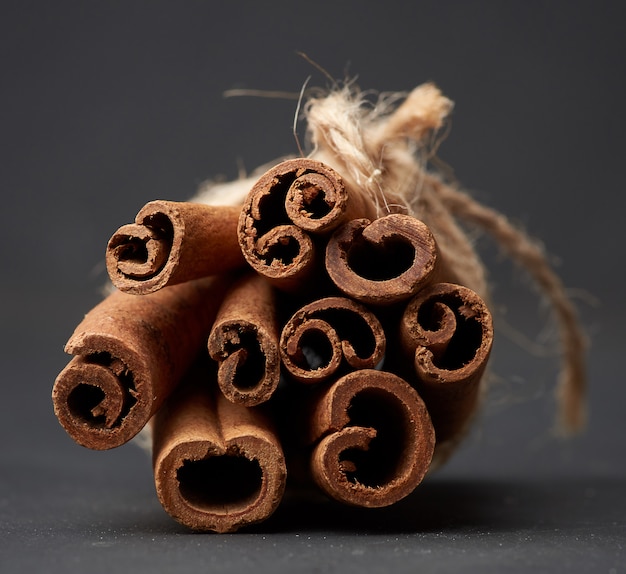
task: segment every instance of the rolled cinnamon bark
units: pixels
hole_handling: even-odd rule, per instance
[[[179,382],[199,351],[204,346],[226,286],[226,279],[205,278],[169,287],[148,295],[138,296],[115,292],[90,311],[76,329],[66,345],[65,352],[76,355],[56,379],[52,394],[55,414],[69,435],[82,446],[99,450],[109,449],[125,443],[140,431]]]
[[[328,234],[342,223],[354,217],[373,216],[374,206],[364,194],[348,193],[339,174],[321,162],[304,158],[298,158],[285,161],[267,171],[252,188],[244,203],[239,221],[238,233],[241,249],[249,264],[259,273],[265,276],[281,289],[294,290],[310,276],[315,266],[316,248],[312,236]]]
[[[327,244],[326,253],[326,269],[333,282],[343,293],[359,301],[374,305],[388,305],[408,299],[432,279],[437,260],[437,250],[434,238],[427,226],[412,216],[400,214],[391,214],[372,221],[365,219],[355,219],[345,224],[335,232]]]
[[[326,494],[341,502],[362,507],[380,507],[390,505],[410,494],[421,481],[430,466],[435,444],[435,434],[427,409],[416,391],[401,378],[391,373],[374,370],[362,370],[349,373],[333,384],[315,403],[311,424],[311,438],[317,442],[311,460],[312,475],[315,481]]]
[[[134,294],[146,294],[166,286],[232,270],[245,265],[237,240],[237,224],[240,208],[228,206],[211,206],[195,203],[156,200],[149,202],[138,212],[134,223],[120,227],[109,240],[106,253],[106,265],[111,281],[121,291]]]
[[[218,377],[218,384],[223,393],[229,400],[248,406],[256,405],[268,400],[277,388],[280,376],[280,359],[278,347],[279,329],[277,322],[273,290],[264,277],[251,273],[242,278],[233,287],[222,303],[208,340],[208,349],[211,356],[219,364]]]
[[[417,295],[408,305],[403,315],[400,326],[401,343],[406,353],[413,359],[417,380],[417,389],[428,407],[437,435],[438,444],[454,438],[463,432],[476,408],[481,379],[485,369],[493,343],[493,328],[491,315],[482,299],[469,288],[449,283],[437,283],[431,285]]]
[[[283,496],[286,480],[286,465],[279,441],[271,426],[258,410],[247,408],[229,401],[219,392],[212,394],[206,383],[206,369],[192,385],[179,389],[153,419],[153,460],[156,491],[163,507],[171,516],[184,525],[195,530],[222,532],[232,532],[243,526],[263,521],[274,512]]]
[[[303,383],[316,383],[328,379],[331,375],[338,376],[342,366],[354,370],[376,367],[384,357],[386,345],[385,334],[377,317],[363,305],[343,297],[327,297],[308,304],[295,313],[283,328],[280,341],[280,350],[284,367],[297,380]]]

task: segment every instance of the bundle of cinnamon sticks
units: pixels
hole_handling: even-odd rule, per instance
[[[107,244],[106,267],[116,290],[86,315],[65,346],[73,358],[57,378],[53,390],[54,412],[74,441],[91,449],[108,449],[122,445],[146,429],[151,430],[154,477],[158,496],[167,513],[191,529],[226,532],[267,519],[279,505],[287,487],[317,489],[343,504],[376,508],[396,503],[415,490],[428,471],[447,458],[465,434],[482,396],[484,373],[493,342],[492,317],[482,297],[486,292],[485,268],[456,219],[488,230],[511,257],[522,263],[550,300],[562,333],[563,373],[558,393],[564,429],[575,430],[584,422],[584,342],[571,302],[538,246],[501,216],[425,170],[418,152],[453,107],[432,83],[414,89],[397,108],[390,97],[370,109],[349,85],[304,105],[314,152],[310,157],[285,160],[239,186],[226,201],[151,201],[140,210],[132,224],[120,226]]]
[[[369,197],[347,189],[340,174],[320,161],[300,158],[282,162],[265,173],[253,186],[241,208],[165,201],[149,202],[131,224],[122,226],[107,243],[106,264],[115,291],[84,317],[65,347],[74,357],[57,378],[53,391],[54,409],[60,422],[75,441],[91,449],[108,449],[126,443],[147,425],[152,427],[154,475],[158,495],[166,511],[189,528],[225,532],[266,519],[275,510],[284,493],[291,466],[299,484],[311,483],[339,502],[376,508],[397,502],[414,490],[428,471],[437,448],[460,437],[475,410],[480,380],[491,349],[493,334],[490,314],[479,295],[455,282],[428,227],[411,215],[393,213],[379,218]]]

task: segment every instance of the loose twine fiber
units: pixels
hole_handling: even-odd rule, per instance
[[[502,214],[480,203],[441,176],[426,169],[426,161],[437,143],[437,138],[454,105],[433,83],[423,84],[409,93],[395,93],[380,95],[377,102],[371,103],[359,89],[349,83],[324,93],[313,94],[304,103],[302,110],[307,126],[307,138],[312,147],[309,157],[325,162],[341,174],[348,188],[367,193],[376,204],[379,216],[395,212],[412,214],[429,226],[437,241],[442,258],[461,283],[477,292],[483,299],[489,300],[486,267],[474,248],[467,228],[476,227],[490,234],[500,248],[527,271],[547,300],[559,333],[561,364],[556,391],[558,410],[557,430],[566,435],[582,430],[586,421],[585,339],[574,307],[557,275],[551,268],[540,244],[514,225]],[[267,170],[267,165],[258,169],[249,177],[222,184],[206,184],[192,201],[210,204],[240,204],[260,174]]]

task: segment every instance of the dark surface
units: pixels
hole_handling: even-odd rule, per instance
[[[38,2],[3,2],[0,21],[2,185],[0,313],[2,396],[0,406],[0,572],[222,571],[295,572],[460,572],[623,572],[626,568],[626,427],[623,414],[626,392],[623,370],[624,267],[625,47],[621,2],[438,2],[352,2],[317,4],[234,2]],[[451,132],[439,152],[460,179],[481,200],[521,222],[534,235],[541,237],[576,299],[590,339],[590,425],[587,434],[566,442],[552,436],[556,355],[536,356],[511,341],[508,324],[549,349],[555,348],[547,314],[522,273],[503,261],[488,240],[478,241],[491,269],[498,338],[494,353],[496,381],[473,432],[444,469],[428,478],[407,501],[380,511],[349,510],[323,500],[286,500],[274,517],[256,529],[232,535],[192,535],[164,514],[154,494],[149,458],[133,444],[105,453],[87,451],[72,443],[53,417],[50,395],[53,380],[68,360],[61,348],[84,313],[98,301],[104,279],[104,247],[111,233],[151,198],[186,200],[204,178],[237,176],[238,161],[248,169],[297,150],[291,132],[295,100],[221,97],[224,90],[238,87],[297,92],[310,74],[312,85],[326,85],[326,78],[294,52],[302,50],[337,77],[357,75],[363,89],[405,90],[432,79],[456,102]]]

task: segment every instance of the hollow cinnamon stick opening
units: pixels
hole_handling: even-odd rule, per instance
[[[401,378],[391,373],[367,369],[349,373],[335,382],[315,403],[311,424],[311,437],[317,441],[311,460],[312,476],[320,488],[329,496],[341,502],[362,507],[382,507],[396,502],[410,494],[421,481],[429,468],[434,451],[435,435],[426,406],[414,389]]]
[[[85,447],[100,450],[113,448],[125,443],[140,431],[179,382],[200,349],[204,347],[226,284],[226,279],[205,278],[166,288],[142,297],[116,291],[89,312],[75,330],[65,347],[66,352],[75,356],[57,377],[52,392],[54,411],[60,423],[75,441]]]
[[[312,236],[327,234],[348,219],[373,213],[373,207],[365,196],[347,192],[342,179],[337,172],[321,162],[305,158],[298,158],[285,161],[267,171],[254,185],[244,203],[239,221],[238,233],[241,249],[248,263],[259,273],[265,276],[282,289],[293,290],[310,276],[315,266],[316,248]]]
[[[165,510],[180,523],[195,530],[222,532],[232,532],[243,526],[257,523],[269,517],[277,507],[284,493],[286,478],[286,467],[280,443],[272,427],[259,411],[230,402],[219,392],[213,393],[206,387],[206,371],[193,383],[178,390],[153,419],[153,457],[155,484],[159,499]]]
[[[385,334],[377,317],[364,306],[352,300],[342,297],[327,297],[313,302],[303,307],[292,316],[283,329],[280,341],[280,350],[284,368],[297,380],[303,383],[316,383],[326,380],[331,376],[338,376],[343,366],[352,370],[376,367],[384,357],[386,346]]]
[[[481,379],[489,357],[493,341],[493,327],[491,314],[482,299],[469,288],[449,283],[437,283],[431,285],[417,295],[407,306],[400,324],[401,343],[406,353],[413,359],[417,381],[417,388],[429,409],[437,435],[438,443],[447,441],[462,433],[476,409]]]
[[[277,388],[280,376],[280,359],[278,347],[279,329],[277,322],[275,300],[272,287],[264,277],[251,273],[240,279],[233,287],[222,303],[208,340],[208,348],[210,356],[219,363],[218,374],[218,384],[223,393],[229,400],[248,406],[259,404],[268,400]]]
[[[328,242],[326,250],[326,269],[333,282],[346,295],[362,302],[374,305],[388,305],[408,299],[431,280],[437,262],[437,250],[434,238],[427,226],[412,216],[401,214],[391,214],[372,221],[365,219],[355,219],[345,224],[336,231]]]
[[[148,202],[138,213],[134,223],[120,227],[109,240],[106,252],[106,266],[111,280],[118,289],[131,294],[145,294],[173,284],[233,270],[245,264],[237,239],[237,225],[240,209],[232,206],[212,206],[189,202],[157,201]]]

